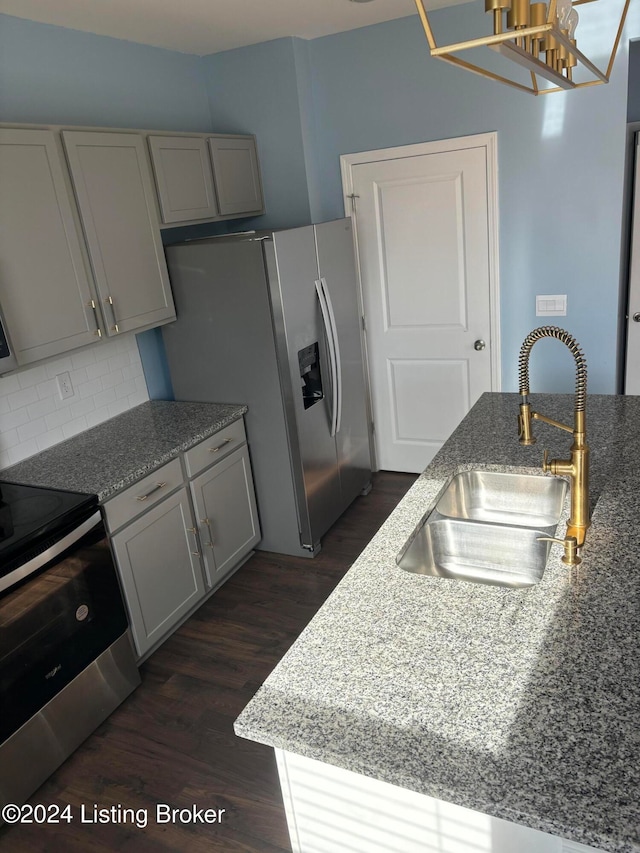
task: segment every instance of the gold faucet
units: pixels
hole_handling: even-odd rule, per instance
[[[519,444],[532,445],[536,440],[531,433],[531,420],[539,420],[573,434],[573,442],[570,448],[570,459],[548,459],[548,451],[544,451],[543,470],[558,475],[568,475],[571,485],[570,492],[571,504],[570,515],[564,540],[560,540],[564,546],[565,552],[562,561],[570,565],[576,565],[581,562],[577,551],[584,545],[587,529],[590,523],[588,486],[589,476],[589,450],[586,438],[586,393],[587,371],[585,358],[575,339],[565,330],[550,325],[534,329],[524,340],[519,354],[519,392],[522,398],[519,417]],[[532,410],[529,401],[529,358],[533,344],[545,337],[555,338],[566,345],[574,357],[576,364],[576,385],[573,428]]]

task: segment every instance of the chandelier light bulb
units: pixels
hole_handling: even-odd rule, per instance
[[[572,11],[572,4],[571,0],[557,0],[557,13],[560,30],[564,30],[568,29],[569,18]]]

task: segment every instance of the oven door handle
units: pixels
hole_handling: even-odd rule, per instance
[[[62,553],[79,540],[102,521],[100,510],[96,512],[49,548],[0,579],[0,592],[9,588],[19,581],[34,573]]]

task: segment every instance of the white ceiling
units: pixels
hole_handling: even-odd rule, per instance
[[[194,54],[202,55],[288,36],[296,36],[309,39],[416,14],[415,0],[373,0],[369,2],[352,2],[348,0],[0,0],[0,12],[22,18]],[[466,0],[428,0],[428,8],[453,5]]]

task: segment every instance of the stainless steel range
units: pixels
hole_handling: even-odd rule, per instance
[[[116,572],[95,496],[0,482],[0,709],[0,802],[21,804],[140,683],[129,636],[127,621]]]

